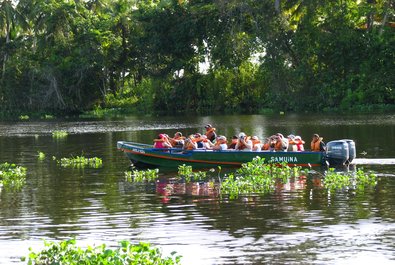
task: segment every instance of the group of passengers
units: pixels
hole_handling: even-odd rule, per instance
[[[247,136],[244,132],[240,132],[238,136],[237,135],[233,136],[231,141],[228,143],[227,138],[222,135],[217,135],[216,130],[210,123],[205,126],[206,131],[205,134],[196,133],[188,136],[188,137],[183,136],[181,132],[176,132],[172,138],[165,134],[160,134],[154,141],[154,148],[176,148],[188,150],[200,149],[211,150],[228,150],[251,151],[304,151],[304,145],[305,143],[300,136],[291,134],[285,137],[280,133],[268,137],[261,141],[257,136]],[[311,151],[325,151],[325,144],[322,137],[317,134],[314,134],[311,143]]]

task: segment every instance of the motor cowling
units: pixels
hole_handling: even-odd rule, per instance
[[[356,156],[356,146],[354,141],[349,139],[342,139],[347,142],[349,151],[349,158],[347,162],[347,163],[351,163]]]
[[[326,144],[326,158],[330,166],[331,165],[342,165],[347,164],[345,163],[349,161],[350,156],[349,155],[349,144],[344,140],[334,140],[336,141],[331,141]]]

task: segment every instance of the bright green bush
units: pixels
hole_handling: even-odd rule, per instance
[[[154,247],[147,243],[140,243],[137,245],[133,245],[127,241],[120,242],[120,246],[115,249],[109,249],[104,244],[94,247],[89,246],[85,249],[76,246],[76,241],[73,239],[57,243],[53,242],[44,242],[45,248],[39,252],[33,252],[31,248],[28,258],[28,264],[31,265],[64,264],[71,265],[91,265],[95,264],[122,265],[128,264],[133,265],[169,265],[180,264],[181,257],[177,256],[175,252],[171,253],[171,257],[162,257],[162,253],[158,248]]]

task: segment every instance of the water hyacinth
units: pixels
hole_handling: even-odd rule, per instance
[[[119,247],[115,249],[110,249],[104,244],[95,247],[89,246],[84,249],[77,247],[75,239],[58,242],[44,242],[45,248],[39,252],[33,252],[31,248],[29,248],[28,264],[82,264],[139,264],[143,265],[147,264],[166,265],[173,265],[180,264],[181,257],[172,252],[170,257],[162,257],[161,251],[157,248],[152,246],[148,243],[141,243],[134,245],[127,241],[121,241]]]
[[[65,158],[61,158],[58,162],[62,167],[66,167],[83,168],[87,167],[94,168],[98,168],[102,167],[102,159],[100,158],[95,157],[91,158],[87,158],[83,156],[75,156],[77,157]]]
[[[274,189],[277,180],[286,183],[290,177],[299,175],[301,172],[301,167],[290,167],[285,163],[279,165],[277,164],[264,163],[264,159],[260,157],[256,157],[253,161],[243,164],[241,168],[234,173],[230,174],[225,180],[220,183],[220,195],[228,194],[232,198],[236,198],[241,194],[245,194],[266,193]]]
[[[68,136],[68,132],[66,131],[53,131],[52,134],[53,138],[57,139],[61,139],[66,137]]]
[[[45,153],[44,153],[40,151],[38,151],[38,160],[42,160],[41,161],[45,159],[46,157]]]
[[[335,190],[348,188],[352,188],[361,190],[368,186],[375,186],[377,183],[377,176],[372,173],[365,173],[362,168],[355,172],[351,172],[347,173],[341,172],[336,172],[334,168],[330,168],[326,173],[323,181],[325,187],[329,190]]]
[[[183,164],[178,167],[178,172],[177,179],[185,179],[185,182],[188,183],[194,181],[201,181],[207,178],[207,173],[203,171],[193,172],[193,170],[192,166],[190,166]]]
[[[5,189],[13,190],[17,190],[21,189],[24,185],[26,181],[26,175],[27,169],[24,167],[18,166],[14,164],[4,163],[0,165],[0,186],[4,186]]]
[[[138,170],[126,171],[125,174],[125,179],[130,182],[150,182],[154,181],[158,178],[159,170],[160,169],[149,169],[147,170]]]

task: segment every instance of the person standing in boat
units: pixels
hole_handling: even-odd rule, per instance
[[[252,151],[252,141],[248,138],[244,132],[241,132],[239,135],[237,144],[236,144],[235,148],[236,150],[247,151]]]
[[[211,124],[207,124],[205,127],[206,131],[205,135],[208,137],[206,138],[212,142],[214,142],[217,137],[215,130],[216,131],[215,127],[214,129]]]
[[[319,134],[314,134],[311,143],[311,151],[316,152],[321,152],[326,150],[325,143],[323,142],[323,138],[318,135]]]

